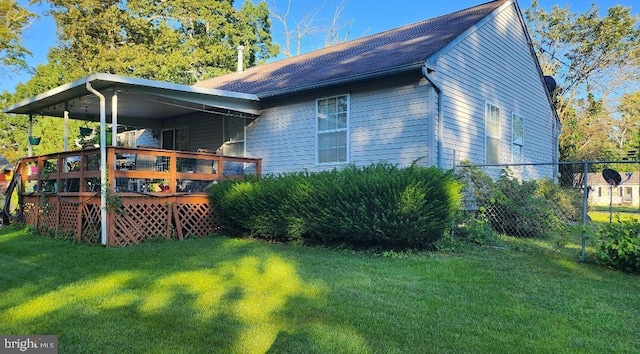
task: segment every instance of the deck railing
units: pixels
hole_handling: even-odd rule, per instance
[[[248,175],[261,175],[261,159],[224,156],[200,152],[187,152],[148,148],[107,147],[107,171],[109,190],[117,194],[134,193],[204,193],[210,184],[225,178],[236,178]],[[21,162],[20,172],[22,177],[23,193],[72,195],[93,194],[100,191],[100,150],[96,148],[24,158]]]
[[[216,226],[206,194],[207,187],[219,180],[231,178],[240,178],[247,175],[261,175],[261,159],[221,156],[209,153],[173,151],[149,148],[108,147],[106,159],[108,188],[106,221],[101,218],[100,149],[89,149],[25,158],[21,160],[17,170],[20,174],[21,208],[25,223],[43,232],[55,232],[81,242],[100,243],[101,224],[107,227],[107,246],[136,244],[146,239],[198,237],[205,236],[215,231]]]

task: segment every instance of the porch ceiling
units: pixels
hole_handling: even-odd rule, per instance
[[[117,118],[119,124],[146,127],[154,126],[164,119],[201,111],[223,114],[242,114],[248,117],[260,115],[258,98],[256,95],[213,89],[203,88],[109,74],[98,73],[58,87],[3,109],[3,113],[29,114],[58,117],[64,117],[65,105],[68,103],[69,119],[100,121],[99,98],[87,90],[86,82],[106,97],[106,121],[111,122],[112,110],[111,102],[115,91],[117,93]]]

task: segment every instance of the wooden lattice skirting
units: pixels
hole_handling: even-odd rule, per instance
[[[121,205],[115,210],[107,210],[107,246],[124,246],[136,244],[148,239],[167,238],[183,239],[193,237],[203,237],[211,234],[217,228],[206,195],[183,195],[151,197],[144,195],[130,195],[121,197]],[[88,195],[82,196],[60,196],[56,195],[38,196],[25,196],[23,213],[26,224],[44,233],[54,231],[58,234],[81,242],[100,243],[101,219],[100,196]]]

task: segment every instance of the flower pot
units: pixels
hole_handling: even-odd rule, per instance
[[[40,141],[41,141],[41,137],[28,136],[30,137],[28,137],[30,145],[39,145]]]

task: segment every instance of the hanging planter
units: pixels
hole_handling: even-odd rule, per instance
[[[80,136],[83,138],[89,136],[93,131],[93,129],[92,128],[84,127],[80,127]]]
[[[30,145],[39,145],[40,141],[41,141],[41,137],[28,136],[30,137],[28,137]]]

